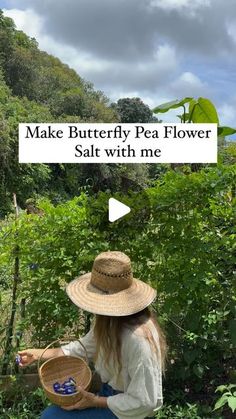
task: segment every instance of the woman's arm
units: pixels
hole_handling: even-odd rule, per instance
[[[118,417],[124,419],[136,418],[137,419],[143,419],[144,417],[154,415],[153,411],[159,409],[162,404],[162,389],[161,370],[160,363],[152,352],[149,343],[143,338],[133,333],[133,334],[126,336],[123,353],[123,357],[127,363],[127,370],[129,378],[128,382],[124,392],[116,395],[110,396],[107,399],[108,408]]]
[[[46,360],[51,358],[60,356],[64,356],[64,353],[61,348],[53,348],[51,349],[46,349],[48,350],[42,349],[28,349],[21,351],[17,352],[20,356],[20,360],[19,365],[21,367],[25,367],[35,362],[43,355],[43,359]],[[45,350],[44,355],[43,353]]]
[[[79,392],[81,393],[83,397],[74,405],[68,407],[60,406],[65,410],[71,411],[74,410],[80,410],[94,407],[99,408],[107,408],[107,397],[101,397],[94,394],[86,391],[80,387],[78,387]]]
[[[93,329],[89,329],[91,330],[84,336],[79,339],[79,341],[73,341],[68,344],[61,347],[64,354],[68,356],[82,357],[86,359],[86,356],[88,356],[89,361],[93,361],[96,353],[96,343],[95,341]],[[82,347],[80,343],[80,341],[83,345]]]
[[[66,356],[80,356],[86,358],[86,354],[84,349],[78,341],[73,341],[59,348],[51,348],[46,350],[44,354],[44,349],[27,349],[23,351],[18,352],[21,358],[19,365],[21,367],[25,367],[37,361],[43,353],[43,358],[45,360],[55,357],[68,355]],[[96,346],[92,329],[86,334],[88,335],[83,336],[80,340],[86,349],[89,361],[93,360],[94,356],[96,352]]]

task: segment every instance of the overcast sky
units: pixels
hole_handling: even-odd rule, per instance
[[[92,82],[96,88],[104,91],[112,101],[122,97],[130,97],[137,96],[152,107],[166,101],[187,96],[202,96],[210,98],[216,104],[222,125],[236,126],[236,0],[29,0],[0,0],[0,8],[4,9],[5,15],[12,17],[19,28],[38,41],[40,48],[58,57],[73,68],[84,78]],[[165,115],[164,120],[173,120],[173,116]]]

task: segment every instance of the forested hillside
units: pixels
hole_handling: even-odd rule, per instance
[[[36,199],[46,196],[56,203],[63,202],[76,196],[82,191],[86,189],[96,194],[99,190],[124,191],[132,187],[134,181],[138,180],[139,185],[147,185],[168,169],[169,165],[108,164],[22,164],[18,165],[18,123],[23,122],[74,122],[159,122],[147,105],[138,98],[127,98],[121,99],[116,103],[109,103],[109,99],[100,91],[96,91],[91,83],[84,80],[73,70],[56,58],[40,50],[36,40],[28,37],[24,32],[17,30],[12,19],[5,17],[0,9],[0,162],[0,219],[13,209],[12,196],[13,192],[17,194],[18,205],[22,208],[26,208],[28,199]],[[223,151],[223,158],[231,160],[234,153],[234,146],[232,152],[228,153]],[[190,170],[199,170],[203,165],[189,165]]]
[[[17,192],[19,205],[25,207],[25,200],[37,194],[50,193],[51,198],[59,199],[71,197],[77,194],[80,187],[87,177],[88,167],[76,165],[18,165],[18,147],[17,143],[18,131],[18,122],[78,122],[83,121],[90,122],[114,122],[118,120],[115,110],[110,107],[108,100],[103,93],[94,89],[91,83],[85,81],[73,70],[56,58],[39,50],[36,40],[30,38],[21,31],[16,30],[14,23],[10,18],[4,17],[2,11],[0,11],[0,153],[0,216],[4,215],[10,209],[13,192]],[[106,172],[106,168],[93,166],[95,178],[101,179],[107,174],[101,175],[102,170]]]

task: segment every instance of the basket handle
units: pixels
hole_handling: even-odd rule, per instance
[[[67,342],[71,339],[58,339],[52,342],[44,349],[42,353],[39,357],[37,363],[37,367],[39,372],[40,366],[40,364],[43,358],[44,353],[53,345],[57,343],[60,343]],[[84,345],[79,338],[76,338],[76,339],[80,344],[84,350],[85,351],[85,355],[87,364],[89,364],[88,354],[86,349]]]

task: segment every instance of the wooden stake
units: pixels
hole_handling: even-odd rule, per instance
[[[14,271],[13,282],[11,302],[11,313],[9,321],[6,330],[6,341],[3,355],[2,376],[7,374],[13,347],[12,348],[14,328],[15,318],[17,306],[17,295],[18,285],[20,280],[19,265],[19,246],[17,242],[18,233],[16,228],[15,240],[16,240],[14,251],[15,255],[14,264]],[[17,223],[19,214],[18,209],[16,195],[17,194],[13,194],[13,199],[15,210],[15,221],[17,225]]]

